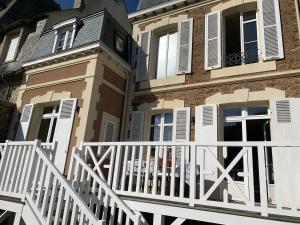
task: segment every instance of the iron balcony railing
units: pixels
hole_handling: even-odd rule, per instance
[[[250,50],[252,51],[241,52],[226,54],[225,54],[224,58],[223,63],[225,67],[229,67],[241,65],[246,64],[251,64],[259,62],[260,58],[261,60],[261,55],[260,51],[254,50]]]

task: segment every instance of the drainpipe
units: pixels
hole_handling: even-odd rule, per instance
[[[125,140],[124,134],[125,126],[125,122],[127,117],[126,113],[127,115],[127,105],[128,97],[128,93],[130,82],[130,77],[128,72],[124,73],[126,74],[126,84],[125,97],[123,107],[123,113],[121,125],[121,132],[120,137],[121,141]]]

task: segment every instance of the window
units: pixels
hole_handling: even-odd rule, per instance
[[[173,113],[166,113],[162,114],[157,114],[152,116],[151,119],[150,141],[164,142],[165,141],[172,141],[173,139]]]
[[[156,79],[169,77],[174,76],[176,76],[177,72],[177,55],[178,47],[177,49],[178,41],[178,33],[177,31],[175,32],[169,32],[159,35],[158,38],[157,62],[156,67]]]
[[[112,142],[116,140],[114,140],[115,138],[115,123],[111,122],[113,121],[108,121],[108,119],[106,122],[105,129],[104,142]]]
[[[8,44],[5,44],[7,50],[6,50],[4,58],[4,62],[14,61],[16,53],[19,41],[19,32],[18,34],[12,35],[8,35],[7,38],[6,43]]]
[[[119,54],[123,55],[125,51],[125,41],[120,35],[116,33],[115,36],[115,49]]]
[[[44,143],[52,143],[57,122],[59,111],[59,106],[57,105],[58,106],[46,107],[44,108],[40,126],[38,134],[38,139],[42,141]]]
[[[71,48],[72,46],[73,30],[64,29],[64,30],[58,32],[56,43],[56,51],[58,52]]]
[[[254,10],[252,11],[235,13],[225,17],[225,50],[224,63],[226,67],[235,66],[245,64],[257,63],[259,60],[258,45],[257,28],[257,24],[256,11]]]

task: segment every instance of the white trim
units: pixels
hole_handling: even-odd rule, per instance
[[[34,61],[27,63],[26,63],[22,66],[26,67],[41,63],[56,59],[63,57],[64,57],[78,53],[89,50],[90,50],[101,47],[100,46],[100,43],[98,43],[88,46],[77,49],[70,51],[58,54],[42,59]]]
[[[70,19],[62,22],[53,26],[53,29],[56,30],[64,27],[67,26],[71,25],[78,22],[79,20],[79,19],[75,17],[75,18]]]

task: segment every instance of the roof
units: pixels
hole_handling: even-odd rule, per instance
[[[174,1],[172,0],[140,0],[137,10],[142,10],[150,8],[154,6],[168,2]]]
[[[100,41],[103,23],[104,17],[104,11],[81,19],[82,24],[77,31],[73,44],[71,49],[67,49],[69,50],[84,46],[88,44],[91,44]],[[53,46],[55,38],[55,30],[52,29],[42,34],[37,47],[30,61],[47,57],[54,54],[52,54]]]

